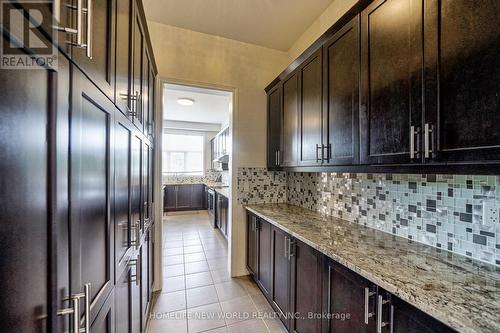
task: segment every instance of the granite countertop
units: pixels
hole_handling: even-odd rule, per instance
[[[163,183],[163,187],[169,185],[190,185],[203,184],[209,187],[214,188],[224,187],[228,187],[228,185],[220,182],[203,181],[201,180],[199,181],[187,181],[169,182]]]
[[[261,217],[388,291],[460,332],[500,332],[500,268],[432,247],[357,224],[288,204],[264,204],[245,206],[248,210]]]

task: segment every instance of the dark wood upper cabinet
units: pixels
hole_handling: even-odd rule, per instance
[[[359,163],[359,89],[360,67],[359,20],[358,15],[333,36],[323,47],[324,71],[323,83],[324,95],[323,122],[324,126],[323,153],[324,160],[323,164],[340,165],[351,165]]]
[[[131,241],[137,248],[140,244],[140,238],[143,227],[142,222],[143,218],[142,215],[143,211],[142,194],[142,173],[143,169],[142,164],[142,142],[141,138],[133,134],[131,144],[131,234]]]
[[[323,91],[322,86],[322,50],[321,48],[308,58],[301,66],[298,71],[299,75],[299,131],[298,154],[298,165],[307,166],[322,164],[322,106],[323,102],[322,95]]]
[[[291,294],[292,312],[296,314],[291,321],[291,331],[299,333],[321,333],[321,318],[309,318],[309,314],[317,314],[322,313],[322,287],[323,255],[304,243],[298,240],[294,240],[291,247],[291,286]]]
[[[81,71],[73,66],[70,131],[70,185],[70,248],[71,258],[70,262],[71,290],[71,295],[83,292],[85,284],[91,284],[91,301],[94,305],[90,316],[94,317],[104,303],[114,286],[113,251],[111,224],[113,213],[110,190],[112,183],[112,175],[111,171],[114,167],[111,149],[111,134],[114,106]]]
[[[386,164],[409,163],[417,157],[411,158],[410,150],[412,139],[412,125],[416,133],[421,125],[422,115],[422,70],[423,66],[422,33],[422,0],[377,0],[370,4],[361,14],[361,64],[362,68],[361,91],[361,110],[360,114],[361,138],[360,154],[362,164]]]
[[[291,237],[279,228],[272,227],[272,302],[279,312],[278,314],[284,325],[290,330],[290,308],[291,304],[290,300],[291,266],[290,261],[291,241]]]
[[[133,40],[132,55],[132,71],[131,75],[132,81],[131,87],[132,113],[133,117],[132,118],[137,127],[142,131],[143,127],[144,105],[143,101],[144,95],[143,96],[144,82],[144,68],[143,59],[145,55],[144,51],[145,45],[145,37],[143,24],[136,3],[136,8],[134,12],[132,31]]]
[[[430,162],[468,162],[500,160],[500,26],[497,21],[500,14],[500,2],[495,0],[472,1],[464,0],[425,1],[424,13],[426,25],[425,32],[425,89],[426,95],[424,123],[431,132],[424,132],[427,142],[426,160]]]
[[[132,108],[131,89],[131,75],[130,77],[131,67],[130,61],[131,59],[132,41],[131,30],[133,7],[134,0],[122,0],[117,2],[116,29],[115,82],[115,102],[116,104],[124,114],[130,116]]]
[[[297,72],[294,72],[284,79],[282,86],[282,101],[283,105],[282,112],[282,140],[280,157],[281,166],[297,166],[298,159],[297,155],[298,151],[298,117],[299,111],[298,80],[298,76]]]
[[[2,228],[0,271],[2,278],[0,282],[3,298],[0,308],[0,317],[3,332],[50,332],[49,322],[51,318],[49,301],[51,278],[56,272],[50,272],[51,258],[47,250],[50,244],[47,230],[52,227],[47,210],[51,203],[50,193],[47,189],[47,184],[55,183],[54,170],[50,171],[50,160],[49,147],[53,142],[48,135],[47,126],[54,131],[55,108],[54,101],[50,99],[56,94],[56,72],[34,67],[28,70],[14,70],[0,69],[0,83],[2,91],[0,102],[1,117],[0,144],[0,155],[2,159],[0,170],[3,176],[0,185],[0,197],[3,203],[0,224]],[[68,198],[58,190],[61,197],[56,204],[66,212]],[[68,83],[69,72],[66,66],[64,71],[60,63],[61,84]],[[1,43],[8,43],[8,32],[4,31]],[[65,165],[66,156],[62,156],[59,168]],[[57,216],[63,218],[61,225],[67,224],[67,216]],[[69,290],[61,287],[59,290],[68,296]],[[62,145],[63,140],[58,136],[58,144]],[[67,94],[66,101],[62,107],[67,110]],[[61,257],[64,252],[61,245]],[[64,256],[69,253],[65,249]]]
[[[114,95],[115,89],[114,85],[115,79],[115,34],[116,10],[117,0],[89,0],[83,1],[85,8],[91,7],[91,14],[90,19],[87,19],[87,14],[82,14],[83,21],[81,34],[82,36],[82,44],[87,45],[83,47],[77,45],[72,48],[72,58],[90,77],[93,82],[114,102],[115,97]],[[72,42],[77,43],[77,38],[75,35]]]
[[[131,139],[132,135],[130,130],[123,123],[115,122],[115,135],[114,146],[115,152],[114,197],[115,215],[114,213],[115,257],[115,269],[117,273],[117,279],[125,268],[131,253],[129,250],[131,245],[130,232],[131,228],[130,211],[130,184],[131,186],[130,177]],[[121,117],[126,118],[122,115]]]
[[[268,92],[268,114],[267,118],[268,122],[267,129],[267,165],[269,170],[275,170],[279,168],[280,164],[281,143],[282,135],[282,121],[281,117],[282,113],[281,94],[281,84],[279,84]]]

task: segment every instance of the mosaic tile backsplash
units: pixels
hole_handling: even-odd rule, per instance
[[[500,266],[500,176],[429,175],[409,174],[360,174],[338,173],[291,173],[277,172],[276,180],[286,179],[285,202],[361,224],[380,230]],[[252,195],[259,197],[261,173],[266,169],[255,169],[250,172],[254,183],[250,188]],[[268,186],[263,197],[272,199]],[[281,185],[273,183],[273,188],[281,189]],[[238,183],[246,181],[242,173],[243,180],[238,177]]]
[[[286,173],[270,171],[264,168],[238,168],[238,182],[237,186],[238,192],[238,203],[243,205],[269,203],[287,203],[286,194]]]

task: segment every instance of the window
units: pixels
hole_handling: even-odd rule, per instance
[[[204,167],[203,163],[204,137],[201,135],[179,134],[165,134],[163,137],[163,169],[164,174],[173,175],[181,174],[188,175],[203,175]]]

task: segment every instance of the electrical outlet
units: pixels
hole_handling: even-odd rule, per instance
[[[494,201],[486,201],[484,202],[483,203],[483,226],[494,227],[495,223],[499,223],[500,219],[500,209],[496,206]]]

